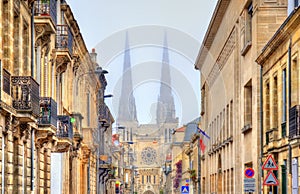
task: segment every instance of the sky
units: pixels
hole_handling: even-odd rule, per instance
[[[128,33],[130,48],[133,83],[133,93],[135,97],[137,109],[137,116],[140,124],[155,123],[155,110],[159,93],[160,80],[161,76],[160,71],[164,41],[164,37],[167,38],[169,53],[169,59],[171,78],[171,86],[175,102],[176,111],[176,115],[179,119],[180,125],[187,123],[200,115],[200,72],[194,69],[195,60],[215,7],[217,0],[190,0],[186,1],[178,0],[90,0],[83,1],[75,0],[67,0],[79,25],[87,47],[91,51],[94,47],[98,54],[97,61],[102,68],[110,71],[106,76],[108,84],[106,90],[106,94],[113,94],[114,98],[105,99],[114,117],[117,117],[119,99],[121,88],[122,74],[126,33]]]

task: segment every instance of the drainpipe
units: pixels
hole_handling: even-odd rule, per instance
[[[6,144],[5,146],[6,137],[2,132],[2,193],[5,193],[5,185],[6,187],[5,182],[5,150]],[[3,130],[3,128],[1,125],[1,129]]]
[[[34,0],[31,5],[31,76],[34,77],[34,33],[35,35],[34,30],[35,30],[34,27]]]
[[[88,159],[87,175],[87,179],[88,191],[87,190],[88,194],[90,194],[90,156]]]
[[[32,128],[31,131],[31,192],[35,191],[34,190],[34,145],[35,147],[34,138],[35,138],[34,131],[35,133],[34,128]]]
[[[260,172],[260,182],[258,186],[259,188],[259,193],[261,194],[262,192],[262,182],[264,175],[264,173],[262,169],[263,161],[263,68],[261,64],[260,66],[260,133],[261,137],[260,138],[260,164],[259,168]]]
[[[288,104],[288,110],[290,110],[291,106],[291,67],[292,63],[291,58],[291,47],[292,41],[290,37],[290,41],[288,51],[288,93],[289,97]],[[289,172],[291,175],[292,177],[292,149],[290,143],[288,144],[289,160]],[[289,121],[289,118],[288,119]]]
[[[31,76],[34,77],[34,2],[32,2],[31,7]],[[32,194],[34,190],[34,145],[35,147],[34,138],[34,130],[32,127],[31,132],[31,190]]]

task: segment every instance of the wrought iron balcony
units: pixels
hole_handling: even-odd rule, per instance
[[[31,113],[35,116],[39,116],[39,86],[37,82],[30,76],[12,76],[11,79],[11,89],[13,101],[13,107],[19,112],[27,112]]]
[[[55,25],[57,22],[57,15],[56,17],[57,11],[56,0],[37,0],[34,2],[35,12],[35,16],[48,17],[50,17],[53,21]]]
[[[106,104],[101,103],[99,106],[99,111],[98,109],[99,113],[99,122],[103,123],[104,126],[109,126],[111,121],[109,113],[109,109]]]
[[[62,138],[67,138],[72,139],[73,137],[73,131],[72,124],[70,118],[71,120],[71,117],[66,115],[60,115],[56,118],[58,118],[58,124],[57,133],[57,137]]]
[[[57,25],[56,28],[57,28],[56,41],[56,48],[61,50],[65,50],[69,52],[71,56],[72,52],[73,42],[73,37],[70,28],[69,29],[68,25]]]
[[[48,125],[52,125],[56,127],[57,123],[57,105],[56,101],[55,101],[50,97],[41,97],[40,102],[40,115],[38,119],[38,124],[43,126]]]
[[[291,139],[299,137],[300,133],[300,105],[296,105],[296,106],[290,108],[289,113],[289,138]]]

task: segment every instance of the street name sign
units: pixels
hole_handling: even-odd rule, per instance
[[[244,178],[244,192],[255,192],[255,179],[253,178]]]

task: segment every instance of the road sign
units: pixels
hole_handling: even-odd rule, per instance
[[[181,186],[181,194],[189,194],[189,186]]]
[[[266,178],[263,183],[263,185],[272,186],[280,185],[279,184],[279,182],[272,171],[268,171],[270,172],[268,173]]]
[[[255,173],[254,174],[254,169],[252,168],[246,168],[244,172],[244,175],[248,178],[252,178],[253,177]]]
[[[263,170],[278,170],[278,167],[273,157],[271,156],[273,155],[268,155],[268,156],[262,167]]]
[[[244,192],[255,192],[255,179],[253,178],[244,178]]]

